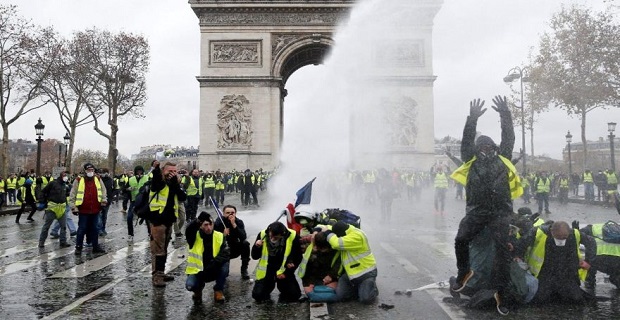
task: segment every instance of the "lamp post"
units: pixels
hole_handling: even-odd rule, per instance
[[[568,149],[568,153],[569,171],[569,177],[573,176],[572,175],[572,165],[571,152],[571,148],[572,136],[569,130],[568,132],[565,137],[566,137],[566,140]]]
[[[615,135],[613,134],[615,130],[616,124],[615,122],[609,122],[608,125],[609,136],[610,142],[610,148],[611,164],[611,168],[614,173],[616,171],[615,166],[614,142]]]
[[[63,167],[66,167],[68,151],[68,146],[70,142],[71,138],[70,134],[67,132],[65,136],[63,137],[65,146],[65,156],[64,160]]]
[[[524,113],[525,115],[524,104],[524,96],[523,81],[527,82],[526,68],[522,68],[517,66],[508,71],[508,75],[503,78],[503,81],[508,84],[518,79],[520,80],[520,102],[521,116],[522,138],[522,151],[523,175],[527,174],[526,173],[526,153],[525,130],[525,120]]]
[[[41,118],[40,117],[38,121],[35,125],[35,130],[37,137],[36,142],[37,140],[37,154],[36,171],[36,175],[40,177],[40,173],[41,151],[41,145],[43,141],[42,137],[45,126],[42,122]]]

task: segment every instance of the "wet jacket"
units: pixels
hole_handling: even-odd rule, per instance
[[[243,221],[235,217],[235,223],[237,226],[236,228],[232,228],[232,223],[227,219],[223,217],[224,223],[219,218],[215,220],[214,226],[214,230],[218,231],[223,233],[225,228],[228,228],[230,232],[228,236],[226,236],[226,241],[230,247],[235,247],[241,245],[247,239],[247,235]]]
[[[196,220],[188,225],[186,231],[186,237],[188,244],[188,257],[186,270],[186,274],[196,274],[200,272],[212,275],[217,272],[222,265],[230,260],[230,250],[227,245],[222,233],[215,231],[210,234],[205,234],[200,228],[200,223]]]
[[[497,156],[491,156],[487,159],[477,159],[472,163],[468,173],[465,187],[466,193],[466,214],[486,216],[497,215],[507,215],[513,212],[510,183],[509,178],[510,171],[506,164]],[[498,155],[507,159],[511,159],[515,141],[514,130],[510,113],[500,114],[501,124],[501,142],[499,146]],[[473,159],[477,152],[475,141],[477,118],[468,116],[463,133],[461,149],[461,160],[466,163]]]
[[[47,184],[41,191],[42,198],[38,201],[43,202],[48,202],[50,201],[56,203],[67,203],[67,188],[65,182],[60,179],[56,179]]]
[[[260,260],[256,272],[256,279],[259,280],[266,277],[274,277],[278,274],[287,274],[287,276],[294,276],[294,271],[299,265],[302,259],[302,255],[299,235],[293,230],[289,229],[288,233],[283,237],[282,246],[280,246],[276,252],[266,249],[268,248],[269,236],[267,230],[263,230],[257,235],[256,240],[263,240],[263,245],[259,247],[255,245],[252,246],[251,253],[252,260]],[[292,263],[296,266],[291,269],[285,267],[287,263]],[[289,244],[288,238],[291,237],[292,239]],[[288,246],[288,256],[286,253]]]

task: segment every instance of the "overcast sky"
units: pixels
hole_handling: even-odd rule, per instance
[[[199,71],[199,34],[198,21],[186,0],[117,0],[95,1],[73,0],[36,0],[20,1],[0,0],[4,4],[17,4],[21,15],[40,25],[52,25],[60,32],[68,36],[74,31],[92,27],[143,34],[148,38],[151,49],[150,71],[147,77],[148,93],[144,120],[123,120],[120,125],[118,148],[122,155],[128,156],[138,152],[140,146],[169,143],[173,146],[196,146],[198,142],[199,85],[195,79]],[[600,10],[605,7],[603,0],[578,1],[502,0],[445,0],[435,20],[433,45],[435,84],[435,136],[439,138],[449,135],[460,138],[471,98],[483,98],[489,106],[495,94],[509,95],[509,87],[501,80],[511,68],[526,62],[531,48],[537,46],[540,35],[548,29],[548,22],[552,14],[560,9],[561,4],[581,3]],[[543,153],[559,159],[568,129],[579,140],[580,120],[568,118],[563,112],[551,112],[541,118],[535,129],[535,151],[537,155]],[[44,138],[62,139],[65,133],[55,109],[39,110],[25,116],[10,128],[10,138],[36,139],[33,125],[40,116],[46,126]],[[607,135],[607,121],[620,122],[620,111],[597,110],[589,113],[587,135],[589,141]],[[287,102],[294,103],[296,93],[321,78],[322,68],[310,66],[301,69],[292,76],[287,84],[288,93]],[[79,128],[76,147],[107,151],[107,141],[92,130],[91,125]],[[479,122],[479,131],[499,140],[499,117],[490,109]],[[520,130],[517,126],[516,151],[521,145]],[[528,132],[527,148],[530,153]]]

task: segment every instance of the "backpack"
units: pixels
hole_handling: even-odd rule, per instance
[[[140,188],[135,200],[133,209],[134,213],[138,216],[140,225],[144,220],[148,220],[151,211],[149,205],[151,201],[152,201],[156,194],[153,195],[153,197],[149,198],[150,190],[150,181],[148,181]]]
[[[610,243],[613,243],[620,244],[620,225],[617,223],[613,221],[608,221],[603,225],[602,230],[602,235],[603,241]]]
[[[333,208],[329,209],[325,209],[321,214],[321,217],[324,223],[332,225],[336,222],[341,221],[353,226],[357,228],[361,228],[361,218],[350,211],[345,209]]]

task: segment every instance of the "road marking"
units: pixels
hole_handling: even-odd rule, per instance
[[[460,307],[455,306],[451,306],[445,303],[442,298],[446,297],[446,292],[439,289],[428,289],[426,291],[444,311],[451,319],[466,319],[468,315],[459,308]]]
[[[313,302],[309,303],[310,313],[310,319],[324,319],[328,318],[329,314],[327,306],[327,303],[311,303]]]
[[[166,261],[165,273],[167,274],[174,270],[182,264],[185,260],[185,246],[180,248],[176,248],[168,254],[168,257]],[[140,270],[140,274],[144,277],[152,277],[152,264],[150,264]]]
[[[126,279],[126,277],[121,277],[111,282],[88,294],[78,299],[70,304],[55,312],[41,319],[55,319],[66,314],[67,313],[76,308],[85,302],[104,292],[118,284]]]
[[[389,244],[384,242],[380,242],[380,246],[386,251],[395,257],[395,258],[402,267],[408,272],[414,274],[419,273],[419,269],[414,265],[407,259],[402,256],[396,249]]]
[[[109,253],[87,261],[79,265],[73,266],[75,267],[57,273],[47,278],[79,278],[87,276],[94,272],[102,269],[112,264],[125,259],[129,256],[139,252],[143,252],[149,245],[149,241],[142,241],[131,246],[125,247],[113,253]]]
[[[47,316],[41,319],[50,320],[58,318],[70,312],[84,303],[90,300],[104,292],[112,288],[121,282],[127,279],[127,276],[123,276],[118,278],[113,281],[86,295],[80,298],[68,305]],[[169,265],[172,266],[178,262],[173,258],[178,249],[176,249],[169,253],[169,260],[174,262]],[[150,269],[152,267],[149,265],[137,273],[141,273],[148,268]],[[172,254],[172,258],[170,257]],[[167,265],[168,268],[168,262]]]

